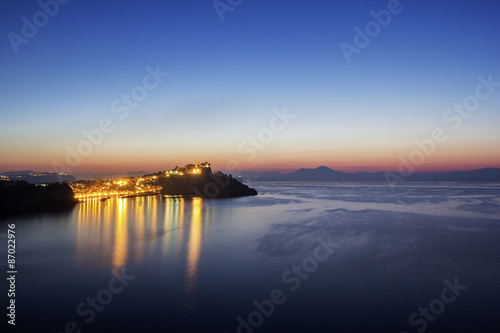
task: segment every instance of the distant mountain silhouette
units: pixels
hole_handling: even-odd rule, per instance
[[[342,176],[343,173],[338,171],[333,170],[325,166],[321,166],[315,169],[310,169],[302,168],[296,171],[286,175],[292,179],[303,180],[325,180],[336,179]]]
[[[302,168],[289,174],[283,174],[276,172],[263,172],[257,173],[241,171],[238,176],[245,180],[272,181],[387,181],[386,177],[388,173],[382,172],[370,173],[366,172],[348,173],[340,172],[324,166],[313,169]],[[485,168],[469,171],[457,171],[445,173],[415,173],[407,177],[403,177],[396,173],[391,173],[391,175],[399,177],[399,181],[480,181],[493,182],[500,181],[500,169],[496,168]]]

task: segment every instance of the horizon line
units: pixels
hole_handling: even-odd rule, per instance
[[[376,171],[339,171],[342,170],[355,168],[360,169],[366,169],[366,167],[342,167],[337,169],[324,165],[318,165],[320,166],[310,168],[302,167],[295,169],[287,168],[251,169],[231,170],[227,170],[215,168],[214,169],[236,174],[241,172],[256,173],[274,172],[286,175],[302,169],[313,170],[324,167],[334,171],[350,174],[365,173],[373,174],[380,173],[399,173],[400,171],[394,169],[388,170],[379,169]],[[411,174],[422,174],[431,173],[442,174],[456,172],[466,172],[487,169],[500,169],[499,167],[486,166],[482,167],[459,169],[433,169],[421,170],[415,169]],[[69,175],[81,175],[104,174],[135,173],[142,173],[146,174],[155,173],[159,171],[169,170],[168,169],[160,170],[148,170],[143,170],[113,171],[101,171],[79,172],[70,173]],[[36,173],[56,173],[53,171],[42,171],[24,168],[19,170],[2,171],[0,174],[10,173],[15,172],[32,171]]]

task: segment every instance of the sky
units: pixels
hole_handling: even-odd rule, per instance
[[[0,10],[0,172],[26,169],[80,174],[88,172],[157,171],[188,163],[209,161],[216,170],[292,171],[302,167],[314,168],[323,165],[339,171],[394,171],[413,168],[414,172],[428,171],[468,170],[486,167],[500,167],[500,19],[500,4],[496,1],[435,0],[347,1],[271,1],[267,0],[167,1],[102,1],[54,0],[28,1],[1,1]]]

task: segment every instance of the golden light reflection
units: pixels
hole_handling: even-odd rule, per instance
[[[176,252],[179,256],[182,252],[182,245],[184,221],[185,199],[181,197],[166,196],[164,199],[165,201],[165,213],[163,223],[163,230],[168,231],[163,238],[162,254],[167,255],[170,249],[169,246],[173,246],[177,245]]]
[[[178,239],[181,240],[183,239],[184,225],[184,220],[185,202],[185,198],[181,197],[177,199],[179,200],[179,204],[175,206],[176,212],[175,210],[176,214],[173,216],[179,216],[178,220],[176,220],[178,229],[179,231],[178,235]],[[178,241],[178,247],[179,253],[182,249],[182,241]]]
[[[152,237],[148,243],[148,245],[147,249],[149,250],[147,255],[151,257],[154,253],[158,239],[158,229],[157,225],[158,213],[158,207],[157,202],[158,202],[157,198],[152,198],[148,197],[148,202],[151,202],[149,211],[151,214],[150,219],[149,217],[150,224],[148,227],[148,229],[155,232],[154,237]]]
[[[192,212],[190,230],[188,245],[187,262],[186,289],[186,294],[188,297],[186,306],[189,307],[192,305],[192,295],[198,275],[198,268],[201,246],[202,224],[202,198],[192,198]]]
[[[103,222],[107,217],[107,212],[100,201],[96,199],[94,200],[89,200],[83,204],[80,204],[78,208],[77,219],[76,252],[77,257],[81,258],[81,262],[87,265],[101,264],[106,259],[101,255],[108,253],[112,244],[110,241],[111,235],[110,225],[105,226]],[[97,237],[94,235],[100,235]]]
[[[203,202],[201,198],[165,197],[111,198],[105,201],[101,201],[97,198],[88,200],[80,203],[75,216],[77,220],[75,225],[76,237],[76,263],[84,267],[93,266],[105,266],[118,270],[132,262],[137,263],[156,256],[161,253],[163,260],[168,260],[169,265],[180,265],[184,271],[185,280],[184,285],[186,291],[191,294],[197,282],[202,241],[201,237],[206,224],[201,222],[210,218],[206,215],[208,207],[203,207]]]
[[[135,236],[134,235],[135,240],[134,261],[139,263],[142,259],[144,254],[145,246],[145,215],[147,208],[145,204],[145,200],[144,197],[136,197],[134,202],[135,206],[134,222],[135,226],[134,230]]]
[[[129,238],[128,234],[127,199],[117,198],[103,202],[98,199],[91,199],[79,204],[77,216],[76,255],[80,264],[93,266],[96,265],[109,265],[119,268],[127,264]]]
[[[113,241],[113,230],[112,230],[114,226],[110,223],[101,223],[104,221],[108,221],[114,217],[115,211],[109,203],[100,202],[95,206],[99,209],[101,213],[98,220],[101,222],[99,225],[102,229],[102,238],[103,240],[102,245],[102,249],[103,253],[109,253],[112,251]]]
[[[128,248],[128,233],[127,206],[128,200],[123,198],[119,198],[118,201],[117,213],[115,227],[114,247],[113,252],[113,261],[112,263],[115,269],[118,269],[126,265],[127,260]]]

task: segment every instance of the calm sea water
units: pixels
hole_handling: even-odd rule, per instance
[[[180,198],[142,197],[80,203],[73,211],[62,214],[39,214],[14,217],[0,223],[2,253],[6,253],[7,223],[15,223],[17,240],[16,327],[19,332],[198,332],[499,332],[500,276],[500,184],[412,183],[392,188],[380,183],[364,184],[348,183],[251,183],[260,193],[254,197],[212,200]],[[6,291],[1,301],[6,307]],[[7,270],[3,259],[2,270]]]

